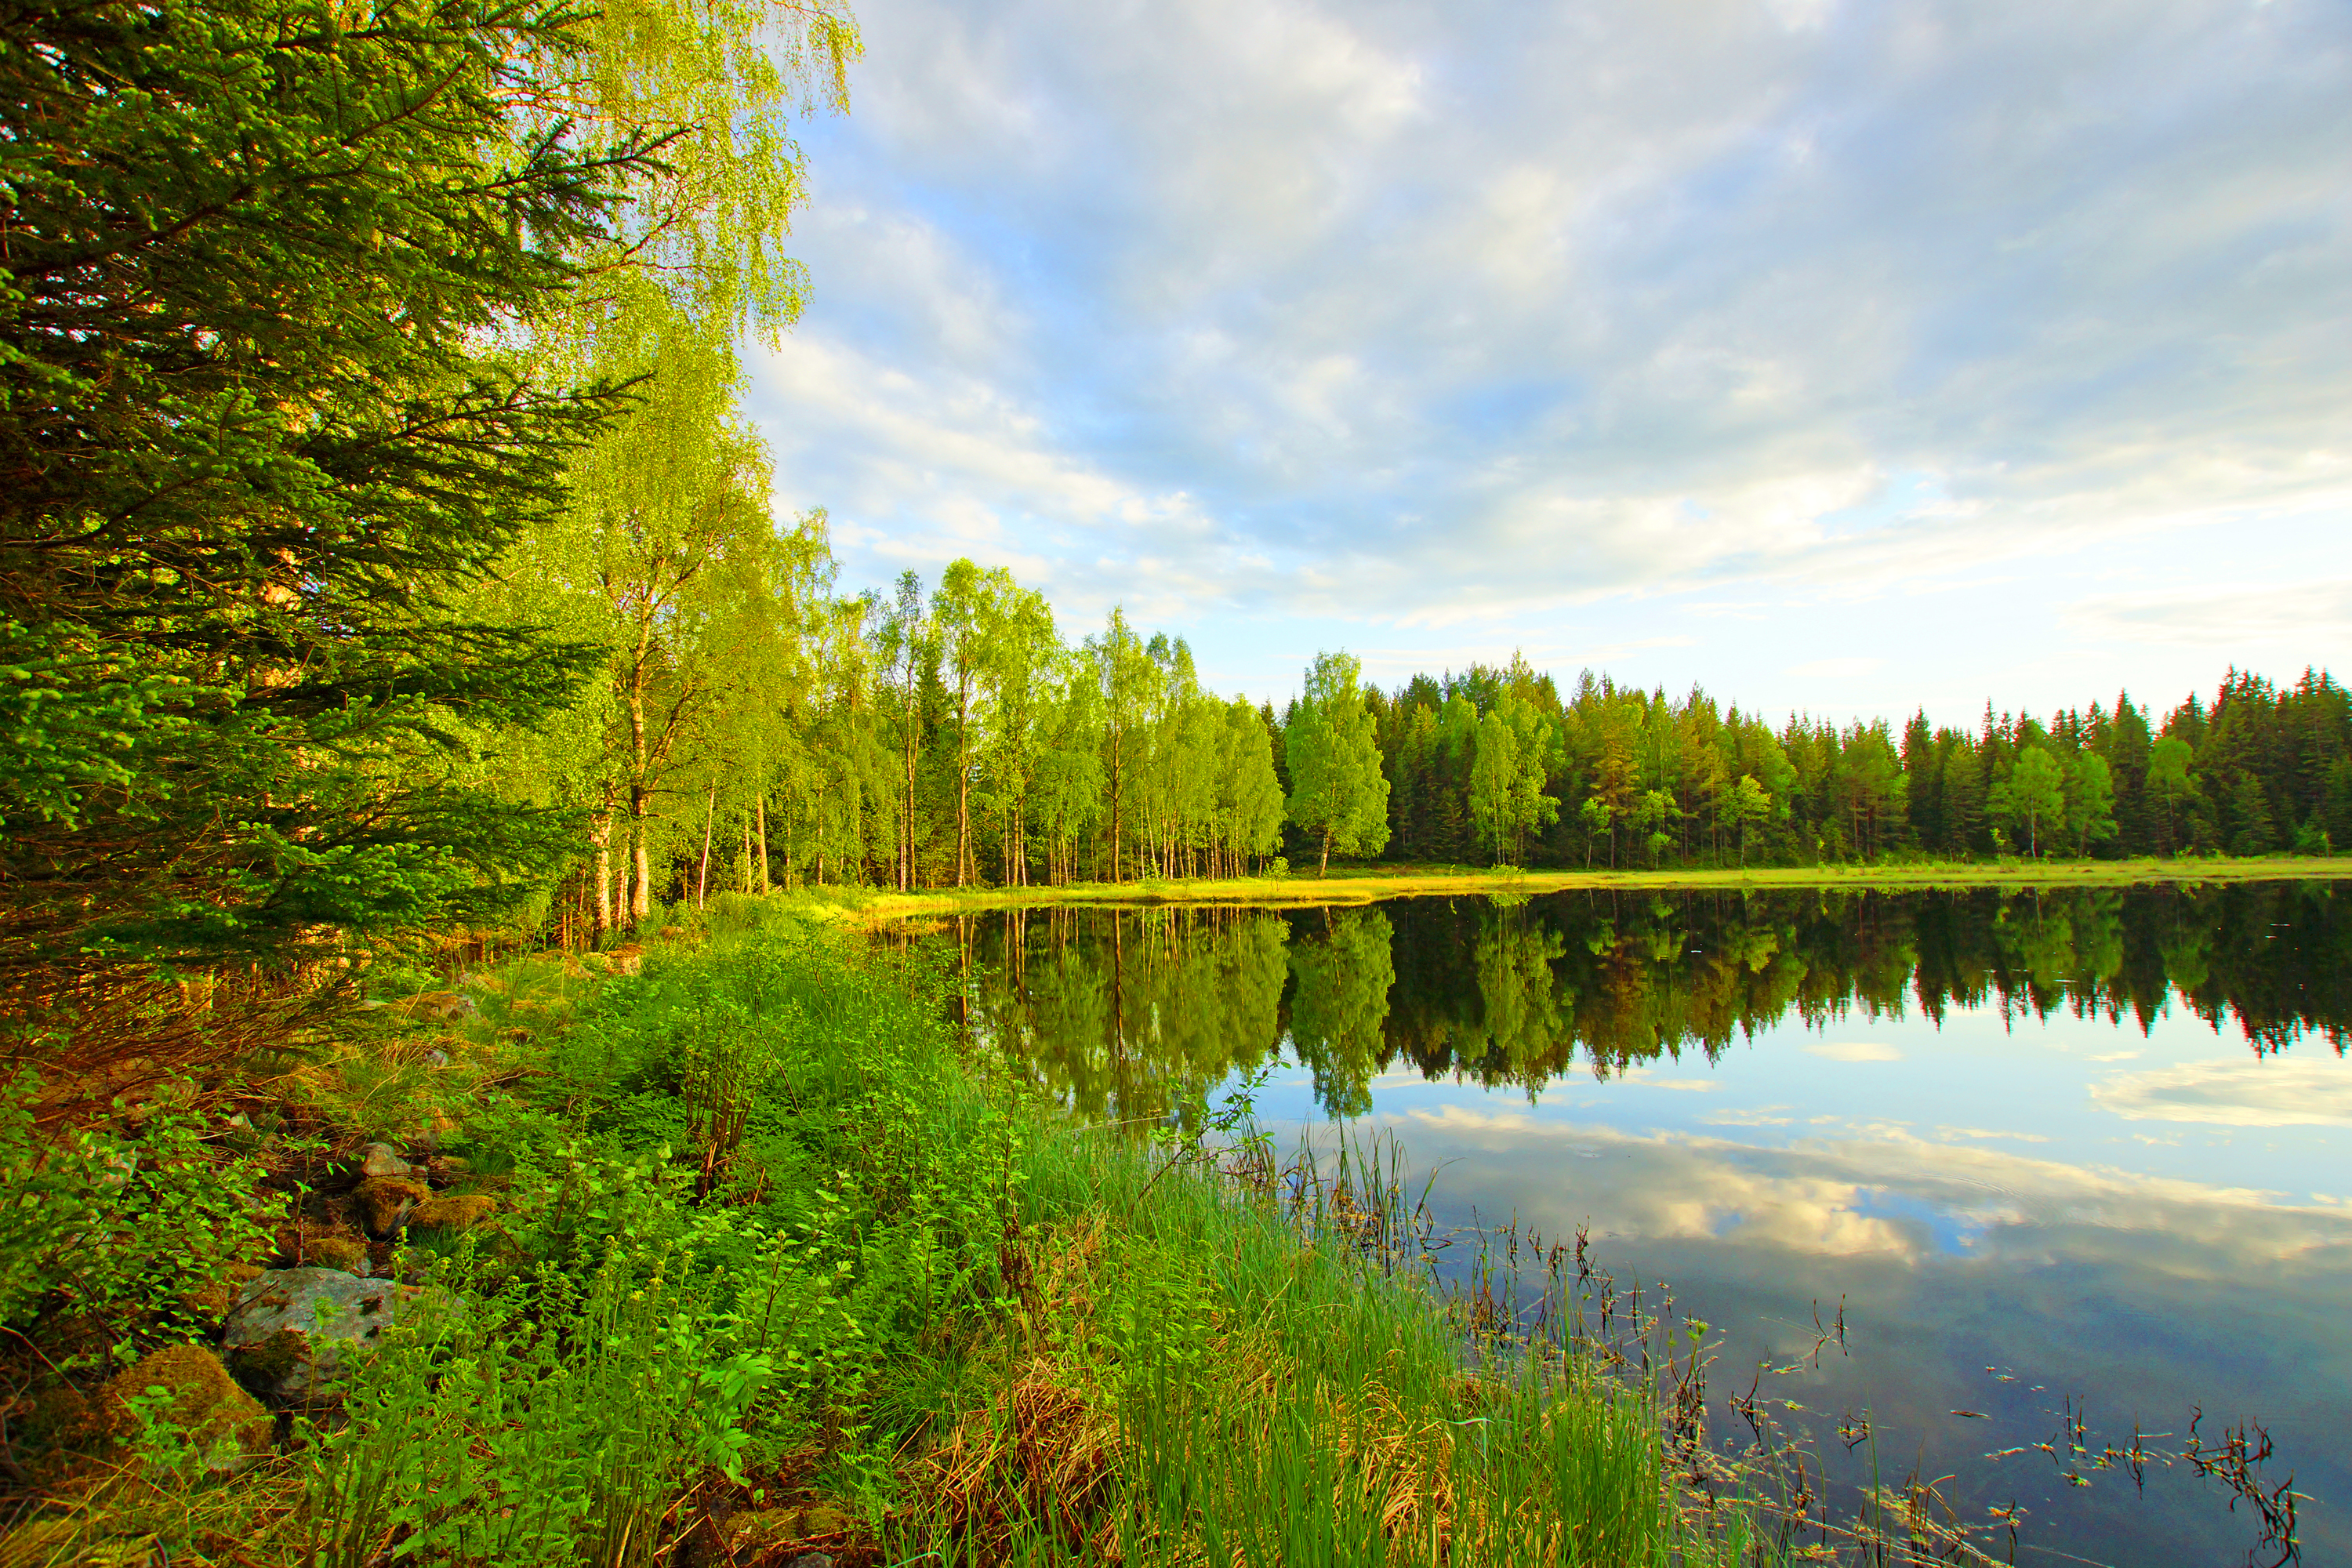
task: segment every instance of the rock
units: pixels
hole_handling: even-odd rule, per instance
[[[416,1207],[405,1221],[410,1228],[445,1228],[459,1230],[469,1229],[497,1210],[496,1198],[481,1194],[454,1194],[436,1196]]]
[[[338,1235],[327,1235],[311,1238],[303,1245],[301,1260],[304,1264],[355,1274],[364,1273],[370,1263],[370,1251],[365,1243],[355,1237]]]
[[[363,1146],[360,1169],[363,1177],[406,1177],[412,1173],[411,1165],[388,1143],[372,1142]]]
[[[352,1194],[352,1208],[371,1237],[386,1237],[400,1228],[415,1206],[427,1203],[433,1196],[430,1189],[422,1183],[401,1177],[371,1177],[362,1182]]]
[[[151,1353],[110,1380],[100,1394],[109,1435],[144,1455],[152,1471],[171,1472],[163,1445],[181,1447],[187,1464],[215,1479],[236,1475],[269,1457],[274,1423],[268,1412],[233,1379],[223,1363],[205,1348],[182,1344]],[[163,1428],[149,1438],[150,1425]]]
[[[355,1360],[373,1354],[384,1331],[396,1325],[413,1328],[446,1313],[463,1310],[445,1291],[320,1268],[309,1267],[270,1271],[247,1286],[224,1327],[223,1346],[228,1366],[239,1380],[267,1398],[284,1403],[311,1403],[327,1394],[327,1386]]]
[[[771,1553],[810,1539],[844,1533],[853,1526],[849,1515],[832,1504],[820,1503],[803,1507],[783,1507],[738,1513],[722,1521],[713,1521],[721,1553],[718,1561],[745,1563],[759,1561]],[[786,1560],[796,1568],[830,1568],[832,1558],[821,1552],[808,1552]]]
[[[635,976],[641,973],[645,951],[642,945],[632,943],[612,949],[605,955],[611,973],[625,976]]]

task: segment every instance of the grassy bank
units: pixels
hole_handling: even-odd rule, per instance
[[[540,959],[488,976],[436,1032],[394,1029],[229,1092],[194,1090],[152,1107],[131,1136],[91,1131],[71,1158],[14,1159],[0,1212],[18,1226],[81,1163],[138,1175],[89,1187],[84,1213],[20,1259],[10,1283],[12,1529],[0,1561],[372,1564],[375,1562],[782,1563],[820,1550],[844,1563],[1664,1563],[1738,1559],[1738,1542],[1694,1543],[1672,1494],[1655,1410],[1570,1354],[1504,1354],[1473,1322],[1349,1241],[1350,1204],[1298,1205],[1261,1154],[1221,1173],[1017,1100],[959,1055],[927,973],[787,921],[692,951],[657,944],[639,976],[591,983]],[[158,1350],[213,1343],[232,1272],[334,1258],[352,1269],[428,1285],[436,1292],[310,1407],[289,1411],[233,1466],[210,1460],[173,1387],[121,1393]],[[362,1132],[404,1148],[449,1224],[370,1235],[350,1163]],[[7,1125],[15,1156],[50,1138],[22,1117]],[[138,1237],[143,1266],[102,1250],[107,1237]],[[197,1260],[194,1278],[161,1278],[171,1258]]]
[[[2116,886],[2291,879],[2352,879],[2352,858],[2279,857],[2225,858],[1888,863],[1869,865],[1657,870],[1522,870],[1421,867],[1335,869],[1327,879],[1303,875],[1044,887],[933,889],[907,894],[814,889],[809,896],[872,920],[1060,904],[1222,904],[1325,906],[1370,903],[1400,897],[1600,889],[1733,889],[1832,887],[1902,889]]]

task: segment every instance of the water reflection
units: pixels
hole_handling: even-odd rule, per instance
[[[1716,1058],[1734,1042],[1790,1017],[1810,1024],[1992,1006],[2005,1017],[2101,1016],[2145,1030],[2170,1004],[2217,1025],[2231,1022],[2259,1056],[2315,1034],[2341,1053],[2352,1005],[2352,935],[2328,883],[2006,893],[1562,894],[1530,900],[1422,900],[1350,910],[1069,910],[971,919],[961,931],[970,961],[971,1020],[1048,1089],[1082,1111],[1127,1119],[1167,1116],[1234,1069],[1274,1056],[1286,1040],[1313,1073],[1318,1100],[1331,1116],[1363,1115],[1374,1079],[1400,1068],[1486,1088],[1539,1091],[1580,1070],[1602,1079],[1661,1058]],[[2241,1125],[2308,1110],[2313,1085],[2220,1070],[2116,1082],[2109,1102],[2122,1115],[2165,1120],[2185,1103],[2238,1101]]]
[[[2340,1324],[2352,1283],[2351,933],[2331,885],[2017,892],[1573,895],[1518,900],[1413,900],[1361,909],[1068,910],[968,921],[957,930],[972,1028],[1041,1087],[1090,1117],[1149,1121],[1193,1116],[1225,1079],[1272,1064],[1260,1113],[1328,1139],[1332,1117],[1395,1131],[1452,1224],[1517,1218],[1560,1238],[1582,1226],[1618,1276],[1671,1279],[1680,1299],[1718,1326],[1723,1372],[1804,1357],[1817,1304],[1848,1300],[1852,1351],[1767,1383],[1788,1423],[1814,1430],[1829,1485],[1853,1496],[1875,1459],[1834,1435],[1864,1410],[1891,1465],[1959,1477],[1947,1490],[1979,1509],[2025,1508],[2029,1543],[2105,1563],[2241,1560],[2251,1538],[2204,1483],[2178,1465],[2138,1489],[2105,1473],[2078,1488],[2036,1446],[2084,1399],[2108,1433],[2181,1431],[2192,1412],[2267,1421],[2304,1492],[2306,1561],[2352,1561],[2352,1476],[2336,1428],[2352,1389],[2352,1340]]]

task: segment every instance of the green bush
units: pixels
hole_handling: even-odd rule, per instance
[[[0,1093],[0,1325],[22,1331],[46,1316],[70,1319],[79,1342],[95,1334],[119,1360],[129,1361],[157,1329],[203,1313],[190,1303],[222,1289],[229,1264],[263,1257],[275,1248],[273,1224],[281,1204],[257,1192],[260,1166],[249,1156],[216,1156],[201,1117],[163,1106],[135,1111],[118,1101],[113,1127],[42,1130],[35,1115],[41,1084],[28,1075]]]

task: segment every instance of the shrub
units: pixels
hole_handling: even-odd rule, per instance
[[[261,1168],[250,1156],[219,1157],[208,1147],[204,1121],[190,1111],[158,1107],[138,1115],[118,1103],[121,1131],[70,1127],[44,1132],[33,1114],[40,1084],[28,1076],[0,1093],[0,1325],[21,1330],[46,1317],[71,1319],[78,1331],[92,1331],[119,1359],[129,1360],[155,1324],[203,1314],[196,1303],[223,1279],[230,1264],[265,1256],[276,1247],[272,1226],[280,1205],[257,1191]]]

